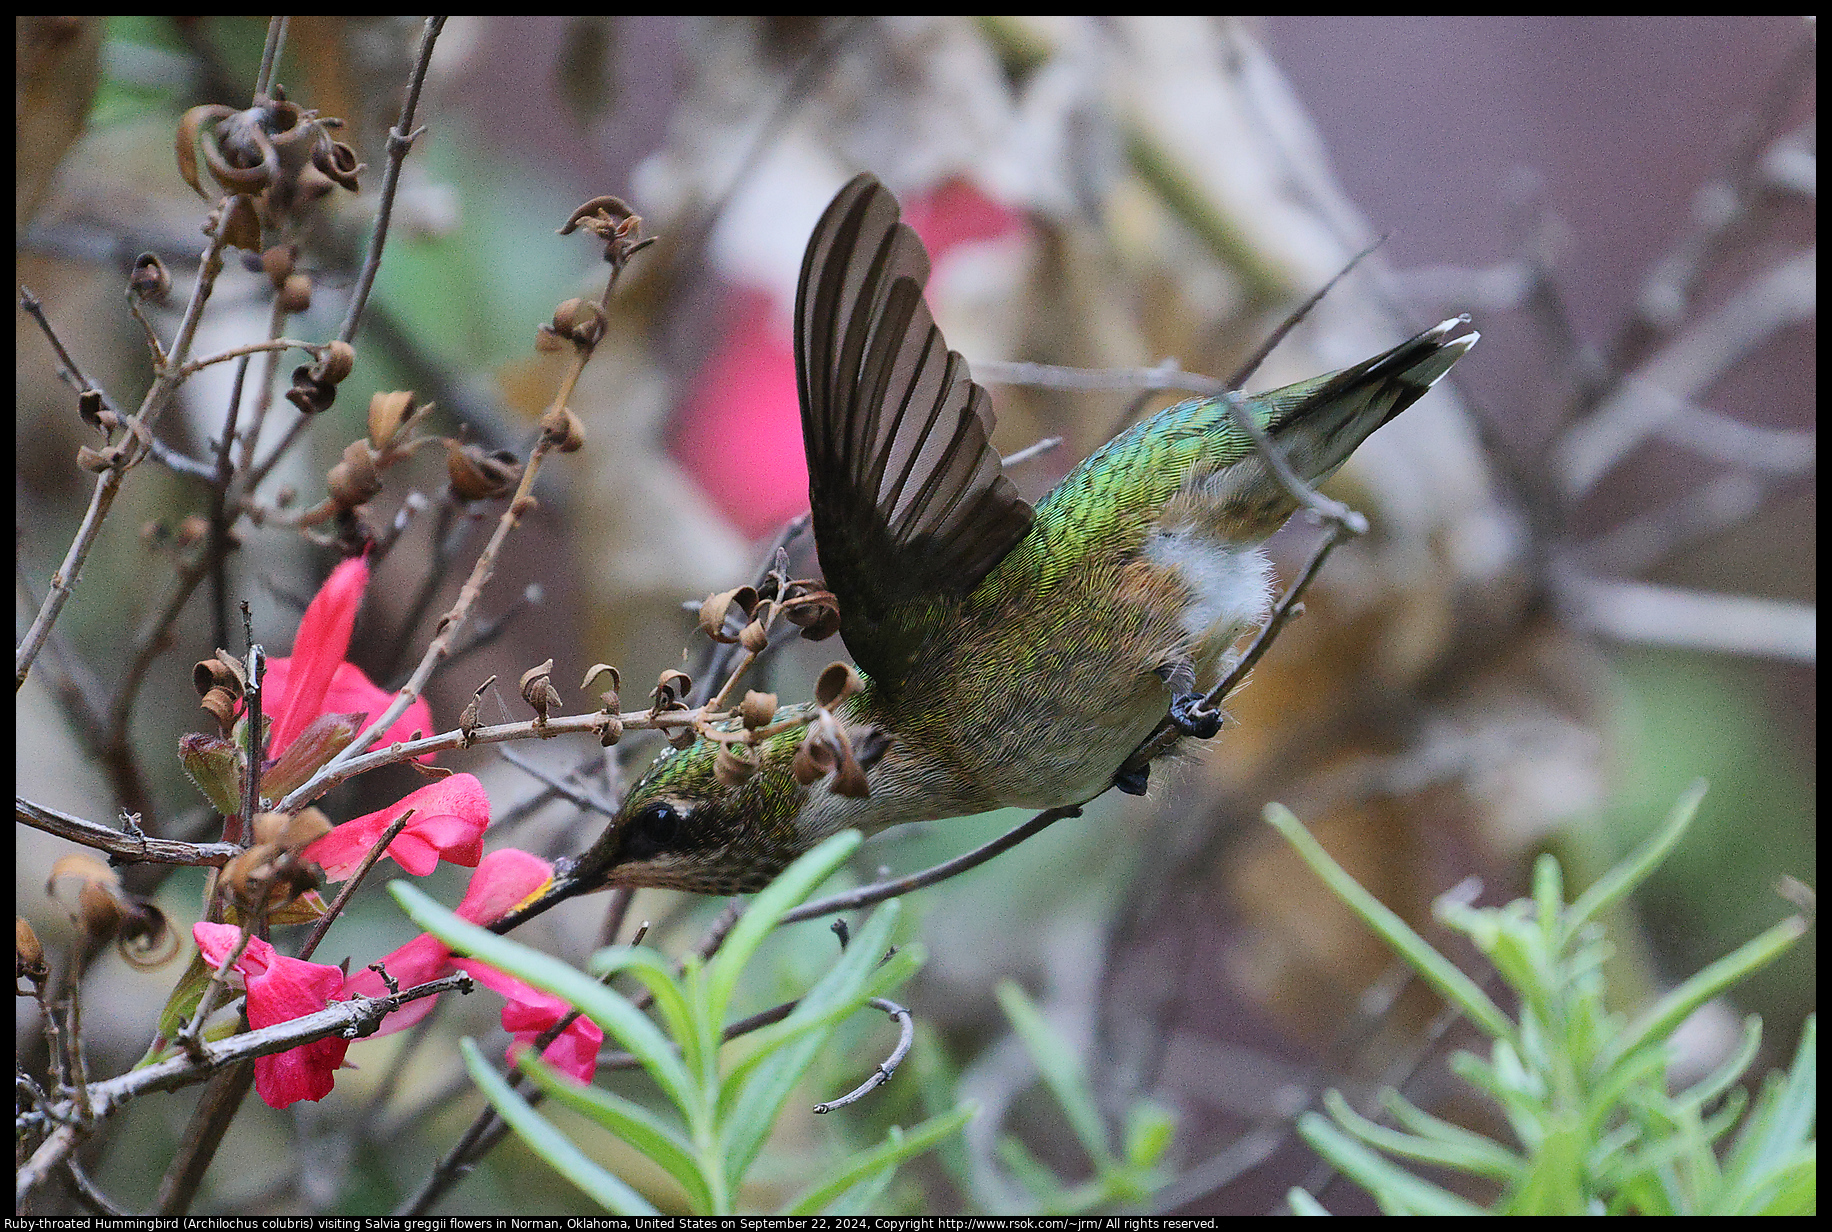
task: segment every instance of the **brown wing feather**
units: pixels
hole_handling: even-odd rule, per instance
[[[1000,460],[989,441],[994,421],[985,391],[971,381],[965,359],[948,349],[921,295],[930,269],[927,254],[912,230],[901,223],[894,197],[869,175],[860,175],[840,190],[815,229],[805,256],[797,298],[796,356],[815,537],[828,585],[840,602],[842,636],[862,668],[877,674],[894,673],[920,640],[927,597],[967,594],[1029,530],[1033,512],[1002,474]]]

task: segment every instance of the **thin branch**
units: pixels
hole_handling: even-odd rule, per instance
[[[99,1124],[135,1098],[156,1091],[174,1090],[193,1084],[231,1066],[281,1052],[334,1035],[354,1040],[373,1034],[388,1014],[413,1001],[449,991],[470,992],[475,982],[462,971],[388,996],[331,1003],[326,1009],[279,1024],[242,1033],[215,1043],[199,1044],[200,1055],[196,1060],[181,1054],[88,1086],[95,1117],[85,1122],[70,1121],[76,1109],[68,1100],[53,1104],[46,1110],[52,1119],[65,1121],[33,1154],[16,1175],[16,1199],[22,1203]]]
[[[302,960],[309,959],[328,930],[360,886],[366,876],[387,851],[388,847],[401,832],[417,810],[409,807],[383,833],[378,840],[365,854],[363,859],[320,918],[314,922],[312,930],[302,944],[296,957]]]
[[[79,582],[83,568],[126,473],[140,459],[130,451],[123,454],[121,462],[99,475],[87,510],[62,564],[52,578],[42,606],[16,651],[16,690],[22,687],[37,656],[63,608]],[[191,297],[170,351],[172,362],[159,371],[135,415],[127,421],[123,442],[129,438],[150,439],[158,418],[170,404],[182,379],[177,366],[189,351],[205,305],[222,268],[222,253],[228,228],[218,225],[210,238],[198,270]]]
[[[387,143],[387,158],[373,232],[339,336],[344,342],[353,342],[379,269],[404,159],[423,129],[414,129],[414,119],[435,44],[446,20],[445,16],[427,16],[397,123],[390,131]]]
[[[906,1008],[882,998],[871,998],[868,1004],[890,1015],[899,1024],[900,1034],[898,1043],[888,1058],[874,1068],[872,1075],[863,1083],[852,1091],[836,1100],[814,1105],[812,1111],[817,1114],[824,1114],[857,1101],[892,1077],[913,1044],[914,1032],[912,1016]]]
[[[140,862],[179,865],[210,865],[220,867],[243,850],[235,843],[191,843],[152,837],[140,832],[128,833],[16,796],[16,820],[34,828],[78,844],[105,852],[115,861],[123,863]]]
[[[1081,807],[1077,805],[1043,810],[1005,834],[967,853],[918,873],[872,884],[803,905],[785,914],[780,922],[784,925],[872,905],[942,881],[982,864],[1060,820],[1081,815]]]

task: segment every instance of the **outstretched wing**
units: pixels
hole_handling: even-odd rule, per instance
[[[827,584],[839,601],[842,638],[860,666],[873,675],[895,679],[927,630],[922,617],[935,597],[968,593],[1029,530],[1033,511],[1002,474],[1000,458],[988,443],[994,421],[986,392],[970,380],[966,361],[947,347],[922,297],[930,265],[921,241],[900,219],[896,200],[874,177],[862,174],[844,186],[824,213],[808,244],[797,294],[795,351],[815,539]]]

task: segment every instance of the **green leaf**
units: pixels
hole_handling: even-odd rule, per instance
[[[458,951],[469,954],[581,1009],[637,1058],[673,1102],[685,1112],[697,1105],[696,1089],[685,1067],[660,1029],[624,997],[569,965],[462,919],[404,880],[395,880],[387,887],[414,922]]]
[[[1801,917],[1791,916],[1694,974],[1664,996],[1609,1042],[1604,1058],[1606,1066],[1652,1042],[1662,1041],[1701,1005],[1785,953],[1807,932],[1808,926]]]
[[[1015,982],[1002,980],[995,992],[1002,1007],[1087,1153],[1101,1171],[1116,1164],[1082,1064]]]
[[[1405,1171],[1342,1132],[1319,1114],[1307,1113],[1298,1118],[1298,1132],[1312,1148],[1374,1196],[1384,1212],[1390,1215],[1429,1215],[1473,1217],[1487,1213],[1483,1209]]]
[[[1519,1161],[1499,1146],[1475,1135],[1455,1139],[1422,1136],[1385,1127],[1357,1113],[1339,1092],[1333,1089],[1325,1093],[1324,1105],[1342,1128],[1364,1142],[1389,1154],[1439,1165],[1467,1173],[1503,1180],[1513,1180],[1520,1176]]]
[[[885,953],[902,905],[893,899],[869,917],[857,935],[816,983],[802,996],[784,1019],[749,1035],[752,1051],[724,1077],[720,1094],[721,1112],[733,1108],[752,1072],[772,1050],[780,1048],[817,1026],[828,1025],[855,1011],[872,995],[863,991]]]
[[[459,1042],[467,1070],[498,1113],[535,1153],[606,1209],[624,1216],[652,1216],[660,1213],[625,1182],[589,1158],[502,1079],[468,1036]]]
[[[684,1063],[690,1073],[701,1074],[705,1059],[699,1055],[698,1031],[695,1026],[686,994],[665,959],[655,951],[642,946],[616,946],[599,951],[587,961],[587,970],[599,980],[606,982],[616,974],[627,972],[636,978],[653,996],[655,1009],[660,1012],[671,1036],[682,1046]]]
[[[709,1016],[715,1021],[723,1020],[740,974],[782,915],[801,903],[849,857],[863,839],[859,832],[848,830],[832,836],[801,856],[755,897],[707,968]]]
[[[1692,822],[1709,785],[1701,779],[1695,781],[1679,799],[1660,830],[1638,850],[1607,873],[1582,894],[1564,915],[1565,938],[1571,938],[1583,924],[1627,897],[1666,859]]]
[[[728,1076],[720,1104],[730,1109],[723,1128],[725,1166],[735,1181],[749,1170],[792,1091],[819,1052],[837,1022],[864,1007],[868,1000],[891,990],[909,978],[919,966],[922,956],[918,947],[908,947],[881,964],[877,963],[895,920],[894,900],[875,912],[833,969],[819,981],[789,1018],[758,1033],[753,1041],[759,1052]]]
[[[712,1206],[710,1193],[691,1146],[681,1134],[644,1106],[607,1090],[570,1081],[541,1060],[530,1048],[517,1057],[519,1066],[550,1098],[608,1129],[655,1162],[681,1185],[695,1211],[708,1212]]]
[[[977,1112],[977,1105],[969,1102],[941,1115],[929,1119],[908,1130],[891,1129],[884,1143],[856,1154],[841,1162],[823,1182],[794,1200],[782,1212],[786,1215],[811,1215],[821,1213],[829,1203],[859,1184],[927,1150],[966,1125]]]
[[[1307,864],[1324,880],[1328,887],[1451,1004],[1487,1034],[1499,1038],[1512,1034],[1512,1022],[1478,986],[1358,883],[1329,856],[1285,807],[1275,803],[1266,806],[1262,817],[1282,834]]]
[[[1124,1140],[1125,1163],[1134,1168],[1148,1169],[1156,1165],[1168,1150],[1174,1137],[1175,1123],[1170,1111],[1146,1099],[1134,1105],[1128,1112]]]

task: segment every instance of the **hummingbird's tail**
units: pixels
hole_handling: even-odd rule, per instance
[[[1265,429],[1285,461],[1306,483],[1317,484],[1336,471],[1370,434],[1422,397],[1479,340],[1466,315],[1445,321],[1386,352],[1344,370],[1245,398],[1245,408]],[[1205,528],[1218,542],[1259,541],[1274,533],[1296,509],[1296,501],[1232,423],[1227,401],[1217,398],[1187,403],[1162,413],[1156,422],[1137,431],[1204,441],[1208,462],[1175,508],[1179,521]]]
[[[1278,389],[1251,399],[1266,408],[1265,426],[1273,439],[1285,447],[1287,460],[1309,481],[1316,482],[1335,470],[1367,436],[1418,400],[1470,350],[1481,335],[1469,327],[1470,317],[1462,315],[1448,319],[1382,354],[1338,372]]]

